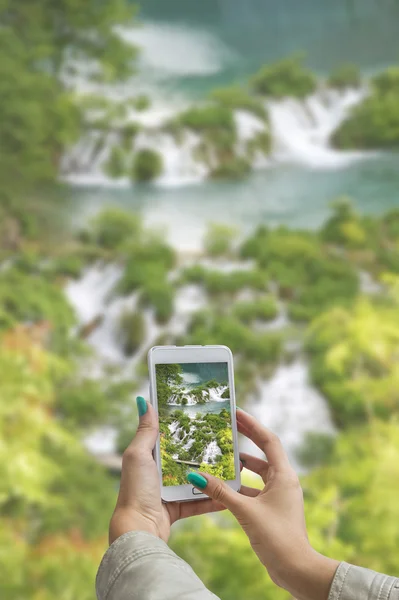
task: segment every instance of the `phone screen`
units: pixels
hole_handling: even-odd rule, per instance
[[[227,362],[207,363],[155,364],[156,382],[160,429],[160,448],[163,486],[177,486],[187,484],[186,476],[190,471],[197,470],[214,475],[224,480],[234,480],[235,476],[230,394]]]

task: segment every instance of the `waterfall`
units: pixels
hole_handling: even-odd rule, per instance
[[[246,405],[247,410],[257,418],[260,422],[279,436],[288,454],[292,464],[299,470],[299,466],[296,460],[296,451],[301,445],[307,433],[312,432],[331,434],[335,432],[327,402],[317,390],[310,383],[308,366],[303,360],[298,358],[291,364],[279,366],[270,379],[259,382],[258,391]],[[261,451],[251,442],[245,438],[242,441],[242,449],[253,454],[262,455]]]
[[[343,92],[329,89],[323,89],[301,101],[289,97],[279,101],[273,101],[268,103],[271,125],[273,144],[273,157],[280,162],[294,162],[315,168],[327,168],[342,167],[364,156],[362,152],[344,152],[335,150],[330,146],[329,141],[331,135],[347,116],[351,109],[363,99],[366,93],[364,89],[355,90],[349,89]]]
[[[363,152],[344,152],[333,149],[329,142],[330,136],[349,113],[352,108],[364,98],[366,90],[347,90],[343,92],[329,89],[322,89],[304,100],[289,98],[264,103],[269,111],[272,140],[272,153],[268,158],[258,152],[253,161],[253,168],[272,168],[275,163],[297,163],[313,168],[341,168],[367,155]],[[163,132],[161,126],[166,113],[171,114],[171,107],[165,112],[156,105],[141,115],[131,110],[129,120],[141,120],[143,128],[134,141],[134,149],[152,148],[162,155],[164,171],[155,183],[162,187],[174,187],[203,182],[209,173],[209,168],[204,164],[196,160],[193,152],[199,141],[198,135],[187,130],[180,144],[170,134]],[[127,187],[133,184],[127,175],[118,179],[111,179],[102,170],[109,157],[111,149],[118,141],[117,134],[106,134],[100,145],[100,132],[88,132],[64,157],[62,163],[62,176],[66,181],[82,185],[122,186]],[[265,129],[265,124],[258,118],[241,110],[234,112],[238,136],[237,152],[243,155],[247,141]]]

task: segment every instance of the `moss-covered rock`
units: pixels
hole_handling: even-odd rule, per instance
[[[147,148],[140,150],[134,155],[131,174],[133,180],[139,182],[147,182],[157,178],[162,174],[164,166],[163,165],[163,159],[160,153],[154,150]]]
[[[349,88],[359,88],[362,83],[360,68],[353,64],[344,64],[339,67],[333,71],[330,75],[327,80],[327,85],[332,88],[343,90]]]
[[[211,99],[228,108],[235,110],[235,109],[247,111],[262,120],[268,122],[268,113],[263,101],[260,99],[251,95],[248,91],[238,86],[229,87],[213,90],[211,94]]]
[[[268,96],[274,98],[294,97],[302,99],[311,94],[316,90],[317,84],[317,80],[314,74],[303,66],[303,61],[301,57],[293,56],[270,65],[266,65],[251,79],[251,85],[255,92],[263,96]]]

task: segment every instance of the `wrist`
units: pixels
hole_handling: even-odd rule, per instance
[[[158,529],[152,521],[144,516],[131,511],[127,511],[118,509],[114,513],[110,521],[109,534],[109,543],[111,544],[118,538],[124,534],[131,531],[143,531],[151,534],[156,537],[160,537]]]
[[[340,563],[317,552],[309,545],[308,549],[301,552],[286,571],[281,579],[281,587],[285,588],[292,596],[298,600],[328,600],[330,589],[337,569]]]

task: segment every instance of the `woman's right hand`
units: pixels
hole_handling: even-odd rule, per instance
[[[258,423],[253,417],[241,410],[237,410],[237,421],[238,431],[250,439],[265,453],[268,461],[245,454],[240,454],[240,458],[247,469],[261,476],[265,485],[262,491],[242,486],[240,493],[235,492],[224,482],[207,474],[202,474],[206,481],[200,489],[209,496],[229,509],[237,519],[247,535],[252,547],[276,584],[286,589],[298,600],[327,600],[330,587],[339,563],[319,554],[311,547],[307,536],[302,491],[298,477],[292,467],[278,437]]]

